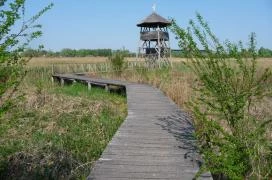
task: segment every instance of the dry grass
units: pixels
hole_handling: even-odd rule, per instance
[[[109,61],[107,57],[59,57],[55,58],[49,57],[35,57],[30,60],[27,65],[30,66],[46,66],[54,64],[80,64],[97,63]],[[126,58],[127,61],[144,61],[144,59],[140,58]],[[186,59],[180,58],[174,58],[170,59],[174,62],[178,62],[183,61]]]
[[[265,67],[266,68],[270,67],[271,69],[272,65],[272,58],[262,58],[258,59],[258,65],[261,67]]]
[[[55,64],[77,64],[92,63],[96,63],[103,62],[107,61],[107,57],[74,57],[76,58],[70,57],[66,57],[58,58],[60,57],[55,58],[47,57],[35,57],[30,60],[27,65],[30,66],[45,66]]]
[[[118,79],[123,80],[150,84],[159,88],[179,105],[185,109],[185,104],[191,96],[194,79],[192,73],[187,71],[183,71],[181,67],[181,63],[177,63],[186,61],[186,59],[180,58],[172,58],[172,62],[175,62],[174,69],[173,71],[152,71],[148,72],[140,71],[126,71],[120,76],[115,75],[117,74],[111,73],[102,73],[98,75],[108,78]],[[28,66],[44,66],[52,64],[63,64],[65,68],[65,64],[76,64],[95,63],[106,62],[108,58],[106,57],[78,57],[74,58],[34,58],[29,62]],[[260,58],[258,60],[260,69],[263,69],[265,67],[272,67],[272,58]],[[136,61],[136,58],[126,58],[127,61]],[[75,72],[77,68],[81,72],[80,68],[76,67]],[[139,61],[143,61],[143,59],[139,59]],[[96,73],[89,73],[93,75]]]
[[[125,71],[120,75],[113,73],[89,73],[89,75],[93,77],[96,76],[104,78],[115,79],[133,82],[149,84],[160,89],[177,104],[182,108],[188,110],[186,105],[192,97],[193,90],[193,86],[195,86],[195,77],[193,73],[186,69],[183,63],[176,63],[173,69],[149,70],[143,69],[135,70],[131,70]],[[261,116],[272,117],[272,115],[269,109],[272,108],[272,99],[264,101],[259,104],[261,108],[258,108],[255,110],[256,116]],[[259,60],[258,65],[260,73],[264,68],[272,67],[272,58],[264,58]],[[181,58],[180,61],[184,61]],[[272,82],[272,78],[270,81]]]
[[[47,57],[35,57],[30,60],[27,65],[30,66],[46,66],[54,64],[83,64],[94,63],[105,62],[109,59],[106,57],[60,57],[55,58]],[[257,61],[259,61],[261,65],[268,66],[272,66],[272,58],[261,58]],[[174,62],[179,62],[186,61],[186,59],[184,58],[171,58],[171,61]],[[127,61],[144,61],[144,59],[140,58],[126,58]]]
[[[191,72],[187,72],[170,69],[151,70],[143,69],[136,70],[129,70],[125,71],[120,75],[113,73],[99,73],[95,74],[93,73],[89,73],[89,76],[94,77],[99,77],[126,81],[140,83],[149,84],[160,89],[177,104],[182,108],[186,110],[186,104],[189,100],[192,94],[192,88],[194,81],[194,77]]]

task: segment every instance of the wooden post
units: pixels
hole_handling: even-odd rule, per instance
[[[72,84],[75,85],[76,84],[76,80],[74,78]]]
[[[85,65],[81,64],[81,71],[84,72],[85,72],[84,66]]]
[[[108,92],[109,90],[109,86],[107,85],[105,85],[105,91]]]
[[[88,72],[91,72],[91,65],[90,64],[86,65],[88,66]]]
[[[170,53],[169,55],[170,57],[170,62],[171,68],[173,68],[172,57],[172,53],[170,43],[170,39],[169,37],[168,44],[169,49]],[[167,32],[168,32],[168,31],[167,30]]]
[[[51,77],[51,81],[53,84],[55,80],[53,76]]]
[[[52,75],[54,74],[54,65],[53,63],[51,67]]]
[[[94,64],[94,71],[96,74],[97,70],[97,66],[98,65]]]
[[[89,81],[88,83],[88,90],[91,90],[92,86],[92,85]]]
[[[63,78],[61,78],[60,82],[62,87],[63,85],[64,87],[64,83],[65,83]]]
[[[161,56],[160,58],[161,54],[161,49],[160,36],[160,31],[159,24],[157,28],[158,36],[158,43],[157,41],[158,45],[158,52],[159,50],[158,55],[158,60],[160,63]]]
[[[103,68],[102,63],[100,63],[100,67],[99,71],[102,72],[103,72]]]

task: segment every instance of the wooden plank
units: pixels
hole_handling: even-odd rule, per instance
[[[192,135],[194,131],[191,121],[190,116],[186,113],[180,110],[176,104],[168,98],[159,90],[151,86],[112,80],[99,79],[95,79],[83,76],[77,76],[70,74],[59,74],[52,77],[72,79],[72,78],[80,81],[84,81],[88,84],[96,83],[105,84],[107,88],[110,85],[124,86],[127,92],[128,116],[104,151],[100,159],[94,165],[88,178],[100,180],[109,179],[187,179],[193,179],[199,168],[200,157],[196,150],[195,144],[195,140]],[[209,173],[203,175],[200,179],[213,179]]]

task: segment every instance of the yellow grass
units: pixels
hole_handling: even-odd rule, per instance
[[[180,72],[176,66],[172,72],[166,76],[172,77],[168,80],[166,80],[161,77],[160,74],[152,74],[145,78],[142,74],[130,72],[132,71],[125,72],[117,79],[143,83],[147,83],[155,86],[161,89],[172,99],[179,105],[184,108],[184,104],[189,100],[191,96],[192,90],[191,86],[193,85],[194,79],[192,73],[186,72]],[[64,68],[69,66],[65,66],[65,64],[84,64],[93,63],[106,62],[108,58],[106,57],[86,57],[64,58],[52,58],[41,57],[37,58],[33,58],[28,64],[28,66],[35,67],[52,65],[53,64],[64,64]],[[272,58],[258,58],[258,64],[261,68],[266,67],[272,67]],[[171,58],[172,62],[176,62],[187,61],[183,58]],[[142,61],[145,59],[130,58],[126,58],[127,61]],[[109,73],[108,72],[107,78],[117,78],[111,75],[113,74]],[[84,72],[79,68],[75,68],[75,72]],[[90,74],[94,74],[91,71]],[[66,71],[69,72],[71,71]]]
[[[55,58],[51,57],[35,57],[30,60],[27,65],[30,66],[45,66],[55,64],[83,64],[105,62],[109,59],[106,57],[59,57]],[[140,58],[126,58],[127,61],[144,61],[144,59]],[[180,58],[172,58],[170,59],[174,62],[184,61],[186,59]]]
[[[260,66],[267,67],[272,67],[272,58],[260,58],[259,60],[258,58],[258,62]]]
[[[59,57],[55,58],[49,57],[35,57],[30,60],[27,65],[30,66],[43,66],[55,64],[72,64],[77,63],[81,64],[84,63],[96,63],[103,62],[107,61],[107,57],[71,57]]]
[[[55,64],[81,64],[105,62],[109,59],[106,57],[59,57],[55,58],[49,57],[35,57],[30,60],[27,65],[30,66],[45,66]],[[266,67],[272,66],[272,58],[261,58],[258,60],[260,63],[260,65],[262,65]],[[171,58],[172,63],[173,62],[177,62],[186,61],[186,59],[184,58]],[[142,61],[145,59],[139,58],[126,58],[127,61]]]

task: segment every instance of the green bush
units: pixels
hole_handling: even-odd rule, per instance
[[[113,54],[113,55],[109,57],[109,61],[111,62],[111,67],[112,65],[113,71],[114,71],[118,74],[120,75],[124,69],[125,67],[125,60],[124,56],[125,57],[122,51],[117,51],[117,52]]]
[[[197,16],[197,23],[191,20],[187,29],[180,28],[174,20],[172,29],[179,40],[179,46],[185,51],[186,55],[189,59],[188,64],[197,78],[195,89],[195,95],[189,105],[194,116],[194,122],[199,149],[203,155],[205,162],[200,171],[210,170],[214,177],[226,177],[230,179],[243,179],[247,178],[258,179],[268,179],[272,177],[272,145],[267,133],[271,130],[271,117],[255,115],[254,111],[265,98],[271,97],[271,70],[267,69],[260,71],[257,67],[256,57],[257,57],[255,34],[250,35],[249,47],[245,48],[241,42],[235,44],[228,41],[221,43],[211,31],[208,25],[198,13]],[[200,48],[204,49],[206,53],[205,56],[202,54]]]
[[[25,63],[26,59],[22,58],[21,54],[31,41],[41,36],[42,32],[40,31],[41,25],[35,24],[35,23],[39,18],[41,16],[53,6],[53,4],[50,4],[32,17],[24,21],[25,13],[25,0],[15,0],[7,1],[5,0],[0,2],[0,23],[1,21],[0,28],[0,83],[1,81],[0,90],[0,111],[4,111],[2,106],[6,106],[2,103],[10,99],[7,96],[7,99],[1,99],[2,95],[10,88],[12,88],[11,92],[15,91],[22,78],[25,74],[22,67]],[[18,28],[17,24],[22,24],[22,26]],[[12,92],[11,94],[10,97],[12,96]]]
[[[272,50],[269,50],[271,49],[261,47],[258,51],[258,56],[261,57],[272,57]]]

